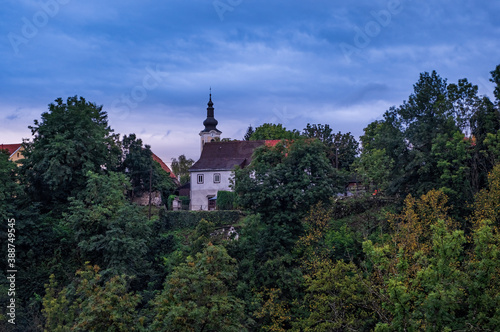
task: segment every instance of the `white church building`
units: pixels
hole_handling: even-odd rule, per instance
[[[254,150],[258,147],[267,143],[266,141],[234,141],[220,142],[221,131],[216,128],[218,122],[215,118],[213,104],[210,94],[207,111],[207,117],[203,123],[205,127],[200,133],[201,141],[201,155],[199,160],[189,169],[190,175],[190,210],[214,210],[216,207],[216,197],[218,191],[231,191],[230,184],[230,180],[234,175],[233,169],[237,166],[243,168],[249,164]],[[272,146],[276,141],[272,141]]]

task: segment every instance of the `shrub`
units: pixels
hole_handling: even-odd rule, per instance
[[[217,196],[217,206],[218,210],[233,210],[234,208],[235,197],[235,193],[230,191],[218,191]]]

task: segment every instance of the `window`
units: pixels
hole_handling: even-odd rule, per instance
[[[197,183],[199,184],[203,184],[204,182],[204,175],[202,174],[198,174],[197,179]]]
[[[220,183],[220,173],[215,173],[213,176],[213,182],[216,183]]]

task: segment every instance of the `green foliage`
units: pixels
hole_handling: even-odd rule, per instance
[[[25,143],[21,171],[27,184],[26,188],[32,200],[38,202],[42,202],[49,211],[53,206],[60,208],[67,202],[67,198],[76,196],[86,185],[86,172],[103,173],[104,169],[111,170],[117,170],[120,153],[117,138],[108,125],[106,113],[102,111],[102,107],[88,102],[83,98],[69,97],[65,104],[61,98],[49,105],[49,111],[41,114],[41,121],[35,120],[34,126],[30,126],[34,138],[32,143]]]
[[[407,151],[403,134],[401,130],[401,124],[396,114],[395,109],[391,109],[384,114],[384,120],[370,123],[364,130],[365,134],[360,137],[362,144],[361,154],[356,166],[356,170],[363,180],[375,187],[373,188],[385,191],[389,194],[393,194],[399,190],[401,185],[398,181],[404,174],[404,164],[406,159]]]
[[[172,211],[160,210],[160,217],[161,231],[170,230],[189,228],[193,228],[197,226],[200,221],[204,219],[212,223],[217,226],[227,225],[237,223],[243,215],[243,213],[239,211],[223,211],[225,210],[217,211]]]
[[[321,200],[326,199],[343,190],[343,179],[332,166],[326,156],[323,143],[312,138],[311,140],[299,140],[292,143],[281,142],[274,147],[263,146],[255,151],[251,165],[243,169],[237,169],[235,173],[235,192],[238,197],[237,204],[245,208],[262,214],[266,222],[284,227],[288,233],[298,235],[301,231],[300,220],[313,204]]]
[[[335,262],[327,260],[318,262],[318,268],[312,273],[305,276],[306,295],[305,293],[304,303],[308,311],[308,316],[297,324],[302,331],[330,331],[367,330],[372,327],[377,320],[377,309],[381,309],[368,284],[370,282],[364,278],[361,272],[353,263],[346,263],[342,261]]]
[[[478,227],[473,234],[473,238],[474,248],[466,265],[467,279],[467,289],[468,295],[466,299],[467,309],[467,320],[472,327],[477,330],[494,330],[500,326],[500,297],[497,290],[500,289],[500,281],[498,278],[500,271],[500,237],[497,229],[493,228],[489,220],[484,220],[477,225]]]
[[[191,243],[190,248],[191,246],[191,255],[193,256],[197,253],[202,251],[207,245],[211,240],[211,233],[213,233],[215,227],[214,224],[202,218],[196,227],[194,233],[190,237]]]
[[[300,137],[300,133],[296,130],[288,130],[280,124],[266,123],[256,128],[254,132],[250,135],[249,140],[279,140],[284,139],[288,140],[295,139]]]
[[[7,152],[0,150],[0,216],[1,220],[6,221],[14,217],[15,205],[15,200],[21,193],[21,187],[17,181],[17,174],[16,176],[17,167],[14,163],[8,160],[9,156]]]
[[[144,273],[146,265],[145,255],[147,251],[147,242],[151,232],[145,216],[140,210],[138,206],[133,205],[127,201],[124,195],[124,191],[127,187],[127,180],[123,174],[113,172],[108,175],[88,174],[87,186],[77,198],[70,199],[70,208],[65,215],[66,226],[74,232],[74,239],[85,260],[90,260],[102,266],[107,273],[136,275],[140,272]]]
[[[150,187],[152,191],[160,191],[164,203],[172,192],[173,192],[176,186],[172,179],[170,178],[170,174],[164,171],[159,163],[153,160],[153,155],[149,145],[143,146],[142,140],[137,138],[135,134],[131,134],[123,137],[122,144],[124,159],[120,169],[124,173],[129,177],[132,187],[128,194],[131,198],[149,193]]]
[[[437,160],[437,169],[440,175],[436,183],[439,189],[449,196],[453,203],[459,206],[460,202],[471,201],[473,196],[473,192],[470,180],[471,176],[469,165],[471,156],[468,150],[470,146],[470,142],[465,138],[463,134],[457,131],[453,135],[447,134],[438,134],[433,141],[431,156]]]
[[[138,331],[144,319],[137,316],[137,307],[140,301],[141,296],[127,292],[128,282],[126,275],[115,276],[105,282],[101,279],[98,266],[91,266],[87,264],[84,270],[78,271],[72,285],[57,291],[57,282],[52,274],[49,283],[46,287],[46,294],[43,300],[43,307],[42,311],[46,319],[44,331]]]
[[[197,253],[195,257],[188,257],[186,261],[174,269],[173,273],[167,278],[164,289],[153,302],[154,320],[150,330],[161,331],[246,331],[242,323],[244,318],[243,311],[243,303],[231,294],[230,290],[236,276],[236,261],[228,255],[224,247],[208,245],[202,253]]]
[[[218,210],[233,210],[235,205],[235,193],[231,191],[218,191],[217,194],[217,206]]]
[[[174,173],[178,178],[180,182],[181,186],[189,182],[190,180],[189,168],[194,164],[194,160],[190,158],[188,160],[184,154],[183,154],[178,157],[178,159],[174,158],[172,158],[171,168]]]
[[[328,124],[325,125],[317,124],[312,125],[308,124],[305,129],[304,127],[303,136],[310,138],[316,138],[325,144],[327,151],[327,156],[336,169],[350,171],[351,166],[355,159],[358,151],[358,143],[353,136],[349,133],[342,134],[341,131],[334,135]]]
[[[474,113],[471,118],[470,126],[473,142],[471,170],[472,174],[471,183],[476,193],[487,185],[487,175],[492,169],[495,164],[499,159],[499,155],[500,151],[496,148],[494,142],[496,141],[495,137],[500,129],[500,115],[499,111],[487,97],[483,97],[478,103]]]
[[[491,77],[490,81],[496,84],[494,92],[496,98],[498,103],[500,103],[500,65],[499,66],[498,64],[494,70],[489,73],[491,73]]]
[[[243,139],[246,141],[249,141],[253,133],[255,132],[252,126],[251,125],[247,128],[247,132],[245,134]]]

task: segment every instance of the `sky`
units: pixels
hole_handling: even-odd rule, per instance
[[[308,123],[329,124],[335,132],[351,132],[357,139],[369,123],[382,118],[384,112],[408,99],[421,73],[434,70],[451,84],[464,77],[479,87],[479,93],[493,98],[493,84],[489,82],[490,73],[500,62],[500,1],[447,0],[429,1],[403,0],[359,0],[355,1],[319,0],[205,0],[134,1],[130,0],[3,0],[0,16],[0,143],[16,143],[32,136],[29,128],[55,99],[78,95],[104,108],[115,132],[124,135],[134,133],[167,163],[182,154],[197,161],[200,153],[199,133],[203,127],[210,90],[222,137],[242,139],[249,125],[255,127],[265,123],[281,123],[288,129],[302,130]]]

